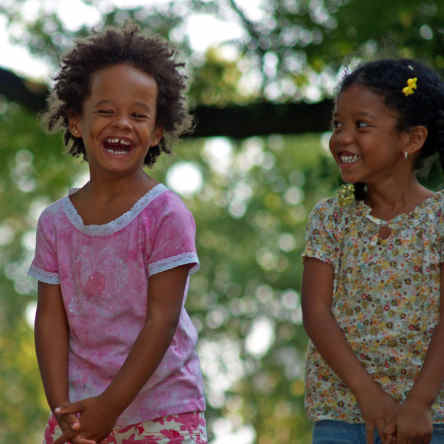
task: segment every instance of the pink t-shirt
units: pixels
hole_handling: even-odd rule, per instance
[[[145,321],[146,308],[149,301],[148,280],[150,276],[184,264],[194,264],[189,273],[197,271],[199,264],[195,246],[195,224],[192,216],[179,197],[160,183],[146,193],[130,210],[111,222],[101,225],[84,225],[68,195],[48,207],[39,218],[35,257],[29,271],[30,275],[45,283],[60,284],[70,330],[69,347],[69,376],[70,398],[72,402],[100,394],[109,384],[124,362]],[[183,306],[175,335],[162,361],[132,403],[118,419],[117,425],[128,425],[172,414],[205,410],[205,405],[199,360],[196,352],[197,332]],[[184,304],[188,287],[187,283],[184,296]]]

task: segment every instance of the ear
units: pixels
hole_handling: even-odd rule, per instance
[[[80,124],[80,117],[70,113],[68,116],[68,128],[71,133],[74,137],[79,138],[81,137]]]
[[[427,138],[428,134],[428,129],[422,125],[418,125],[410,128],[406,131],[407,139],[404,151],[410,155],[413,155],[421,150]]]
[[[158,126],[157,125],[153,131],[151,139],[150,147],[157,146],[160,142],[163,136],[163,128]]]

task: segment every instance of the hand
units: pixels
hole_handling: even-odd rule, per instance
[[[375,428],[377,431],[383,444],[398,444],[396,440],[396,417],[400,406],[395,400],[382,390],[382,388],[376,382],[373,386],[362,392],[357,396],[362,415],[366,426],[366,438],[367,444],[373,444],[375,437]]]
[[[69,440],[73,444],[96,444],[95,441],[88,440],[77,435],[80,428],[80,422],[77,415],[75,413],[65,414],[59,414],[60,407],[64,406],[64,407],[69,405],[69,403],[64,403],[58,408],[55,409],[54,413],[56,417],[58,423],[62,431],[62,435],[59,439],[63,439],[63,443]]]
[[[83,400],[61,407],[57,409],[57,414],[64,415],[79,414],[80,424],[77,430],[74,431],[70,430],[64,433],[54,444],[63,444],[74,437],[79,441],[73,441],[73,444],[96,444],[103,440],[111,433],[120,412],[116,412],[99,396],[97,397],[87,398]]]
[[[421,402],[411,399],[412,400],[407,399],[400,407],[396,418],[397,438],[396,444],[427,444],[431,442],[433,430],[432,415],[429,407]]]

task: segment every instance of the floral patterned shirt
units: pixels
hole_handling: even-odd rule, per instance
[[[162,184],[158,184],[137,201],[131,209],[116,219],[103,225],[85,225],[68,196],[50,205],[39,218],[36,250],[29,274],[45,283],[60,285],[69,326],[69,385],[71,402],[100,394],[110,383],[123,364],[145,322],[145,314],[150,301],[148,286],[148,279],[156,274],[186,264],[192,264],[191,274],[199,268],[199,262],[195,246],[195,225],[193,217],[180,198]],[[197,332],[186,310],[182,306],[179,322],[171,343],[158,367],[129,406],[118,419],[117,425],[128,425],[172,414],[205,410],[202,375],[196,350]],[[185,304],[188,282],[182,299]]]
[[[400,214],[387,223],[370,215],[371,209],[362,201],[357,201],[347,206],[340,207],[336,198],[327,199],[317,204],[311,214],[306,234],[306,246],[303,256],[315,258],[332,264],[334,272],[332,311],[341,329],[356,355],[372,377],[394,398],[400,401],[404,399],[411,388],[416,376],[420,373],[433,331],[439,320],[440,288],[440,265],[444,260],[444,192],[439,192],[424,201],[408,214]],[[306,366],[306,389],[305,400],[308,417],[314,421],[330,419],[356,423],[364,423],[356,399],[350,390],[325,362],[311,341],[309,341]],[[444,386],[433,405],[433,418],[436,423],[444,423]],[[385,239],[378,235],[382,225],[388,225],[391,234]]]

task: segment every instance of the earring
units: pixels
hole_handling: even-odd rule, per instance
[[[404,157],[406,161],[408,158],[408,152],[404,152]]]

